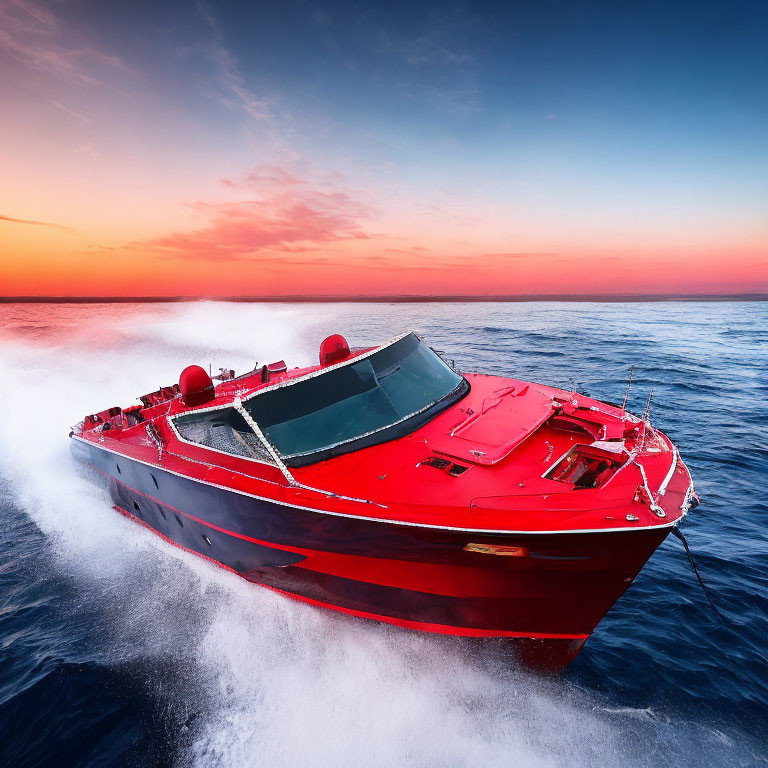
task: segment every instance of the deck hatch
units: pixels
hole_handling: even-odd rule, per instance
[[[470,468],[468,466],[459,464],[445,458],[435,456],[431,456],[421,462],[420,461],[420,466],[427,466],[435,468],[445,472],[453,477],[458,477]]]

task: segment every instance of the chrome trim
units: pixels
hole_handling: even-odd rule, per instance
[[[272,457],[290,485],[297,485],[298,483],[281,459],[276,450],[268,440],[260,428],[243,406],[240,396],[236,396],[233,402],[233,407],[242,417],[246,423]]]
[[[267,392],[286,387],[291,386],[295,384],[356,363],[361,360],[366,359],[379,351],[392,345],[413,333],[421,342],[422,340],[416,334],[411,331],[407,331],[378,346],[372,348],[366,352],[349,358],[341,362],[320,368],[320,369],[298,377],[288,379],[265,387],[257,388],[249,394],[242,397],[242,402],[246,402],[252,398]]]
[[[672,445],[673,452],[673,456],[670,468],[667,474],[659,487],[657,494],[659,496],[664,496],[675,471],[677,466],[678,458],[679,454],[676,446]]]
[[[193,409],[166,416],[177,438],[184,443],[206,448],[227,455],[234,455],[223,451],[186,440],[180,434],[172,422],[175,418],[194,413],[206,413],[233,407],[238,399],[242,404],[259,395],[302,382],[358,362],[367,358],[412,334],[423,344],[423,340],[414,331],[407,331],[382,344],[372,348],[366,352],[352,357],[348,359],[301,376],[278,382],[272,385],[257,388],[249,393],[247,389],[236,391],[232,401],[204,408]],[[352,438],[327,446],[319,450],[331,450],[339,446],[371,435],[402,423],[424,412],[455,392],[457,388],[417,411],[402,418],[395,422]],[[320,451],[310,451],[285,455],[278,452],[276,448],[267,448],[268,452],[288,459],[311,455]],[[277,466],[285,474],[281,461],[276,465],[253,458],[237,456],[240,458],[267,466]],[[266,442],[266,437],[262,432],[260,439]],[[445,361],[440,358],[445,365],[450,368]],[[463,381],[467,380],[458,374]]]

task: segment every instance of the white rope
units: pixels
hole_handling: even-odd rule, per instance
[[[666,516],[666,512],[656,502],[653,495],[650,490],[644,467],[633,457],[630,461],[636,465],[639,469],[642,477],[644,488],[649,500],[651,510],[660,517]]]
[[[658,496],[660,497],[664,495],[676,469],[679,455],[677,448],[673,445],[672,447],[673,451],[673,458],[668,472],[658,490]]]

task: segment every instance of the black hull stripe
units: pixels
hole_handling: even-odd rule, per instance
[[[79,457],[107,477],[114,504],[172,543],[212,560],[248,579],[286,594],[347,612],[444,628],[449,633],[480,631],[501,634],[549,633],[564,636],[590,633],[668,531],[645,531],[634,538],[632,552],[622,550],[621,567],[616,562],[613,539],[597,533],[590,537],[495,536],[495,541],[534,543],[553,556],[566,545],[570,554],[594,553],[593,562],[491,557],[463,550],[468,538],[462,532],[389,526],[363,519],[331,516],[229,493],[178,475],[153,473],[153,467],[126,457],[119,459],[111,452],[89,450],[89,446],[77,444]],[[311,561],[302,566],[306,554],[315,552],[380,558],[386,570],[388,560],[404,560],[430,564],[498,569],[498,580],[515,586],[509,595],[462,596],[433,593],[417,579],[412,588],[356,579],[353,574],[337,575],[313,570]],[[242,538],[233,534],[236,527],[242,531]]]
[[[540,595],[533,594],[529,597],[456,597],[372,583],[318,572],[300,567],[303,555],[267,547],[217,532],[192,518],[179,527],[169,506],[164,517],[157,512],[165,505],[141,505],[139,509],[131,509],[131,488],[113,481],[110,488],[118,509],[170,543],[233,571],[250,582],[277,590],[281,593],[352,613],[374,615],[384,620],[396,620],[441,626],[449,629],[564,636],[586,636],[593,630],[578,603],[570,597],[570,589],[558,599],[548,599],[551,608],[542,622]]]

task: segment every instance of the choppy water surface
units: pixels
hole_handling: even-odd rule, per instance
[[[763,765],[768,758],[768,303],[593,304],[259,305],[203,303],[188,305],[0,305],[0,520],[0,764],[76,766],[474,765],[549,766]],[[606,400],[622,400],[629,364],[637,365],[630,406],[640,412],[653,388],[652,419],[678,443],[704,502],[683,527],[725,621],[712,616],[676,539],[666,541],[561,679],[541,679],[513,667],[499,645],[474,646],[357,620],[289,601],[172,547],[114,513],[105,494],[78,476],[69,456],[67,432],[86,412],[131,403],[135,395],[174,381],[188,363],[249,369],[256,360],[309,364],[323,336],[339,330],[355,345],[373,344],[411,327],[467,370],[491,372],[572,388]]]

